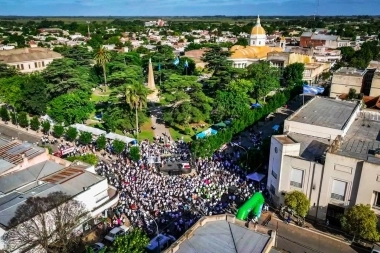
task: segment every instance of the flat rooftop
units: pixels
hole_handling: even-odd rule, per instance
[[[366,72],[366,70],[359,69],[351,67],[342,67],[340,68],[333,73],[336,74],[347,75],[358,76],[363,76]]]
[[[25,158],[30,159],[35,157],[41,154],[45,153],[45,149],[34,145],[30,143],[26,142],[21,143],[17,141],[6,142],[5,140],[0,140],[0,174],[1,174],[23,162]]]
[[[364,160],[375,163],[380,164],[380,159],[374,156],[374,151],[380,148],[380,123],[379,121],[364,119],[359,117],[356,121],[353,122],[346,135],[343,140],[342,146],[338,149],[337,154],[354,158]]]
[[[329,128],[341,130],[343,129],[356,108],[359,104],[358,102],[354,102],[340,101],[332,99],[317,97],[315,97],[288,118],[287,120],[297,122]]]
[[[300,143],[300,152],[299,156],[305,159],[310,161],[314,161],[320,159],[330,145],[329,141],[327,139],[319,138],[311,136],[295,133],[289,133],[287,137],[297,143]]]
[[[210,221],[195,230],[193,235],[189,238],[180,243],[179,248],[175,253],[204,253],[202,252],[212,253],[262,253],[270,239],[270,236],[253,231],[225,220],[220,220],[216,221]]]
[[[0,197],[0,225],[8,229],[10,222],[14,216],[19,206],[25,203],[28,198],[37,196],[41,197],[45,197],[52,193],[57,192],[62,192],[70,196],[75,196],[83,192],[87,188],[92,186],[106,179],[105,178],[84,170],[80,173],[75,173],[72,175],[66,175],[69,177],[65,180],[54,183],[49,180],[53,177],[49,176],[45,177],[47,179],[45,182],[44,178],[40,179],[38,183],[32,184],[24,190],[20,190],[14,191],[4,196]],[[56,176],[56,173],[52,174]],[[5,175],[4,178],[8,178]]]

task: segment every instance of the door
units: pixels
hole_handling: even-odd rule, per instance
[[[341,227],[340,219],[343,214],[344,216],[345,208],[343,207],[331,204],[328,204],[326,216],[326,220],[327,218],[329,220],[329,224],[336,227]]]

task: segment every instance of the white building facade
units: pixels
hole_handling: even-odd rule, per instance
[[[309,218],[323,220],[328,219],[331,224],[340,226],[340,217],[348,207],[358,204],[369,204],[376,214],[380,215],[380,158],[377,154],[380,150],[380,140],[378,136],[380,128],[380,113],[372,110],[363,110],[359,102],[354,103],[316,97],[308,102],[304,106],[289,117],[284,124],[284,134],[272,136],[269,162],[267,187],[276,205],[284,204],[284,198],[287,192],[295,190],[303,192],[309,199],[311,203],[310,210],[308,214]]]

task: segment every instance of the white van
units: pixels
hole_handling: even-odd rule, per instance
[[[116,237],[126,234],[127,234],[130,228],[123,225],[123,226],[113,228],[105,237],[104,239],[112,243],[113,242],[115,241]]]

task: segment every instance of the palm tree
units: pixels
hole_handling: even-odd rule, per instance
[[[138,122],[138,110],[140,110],[146,107],[147,105],[147,97],[150,92],[150,90],[140,83],[135,82],[125,86],[125,101],[130,107],[131,108],[135,110],[136,124],[136,138],[138,138],[139,129]]]
[[[110,53],[106,48],[102,47],[100,47],[98,51],[95,53],[94,60],[95,60],[97,64],[101,65],[103,69],[104,81],[105,89],[107,89],[106,69],[105,67],[107,62],[109,62],[111,58],[111,54]]]

